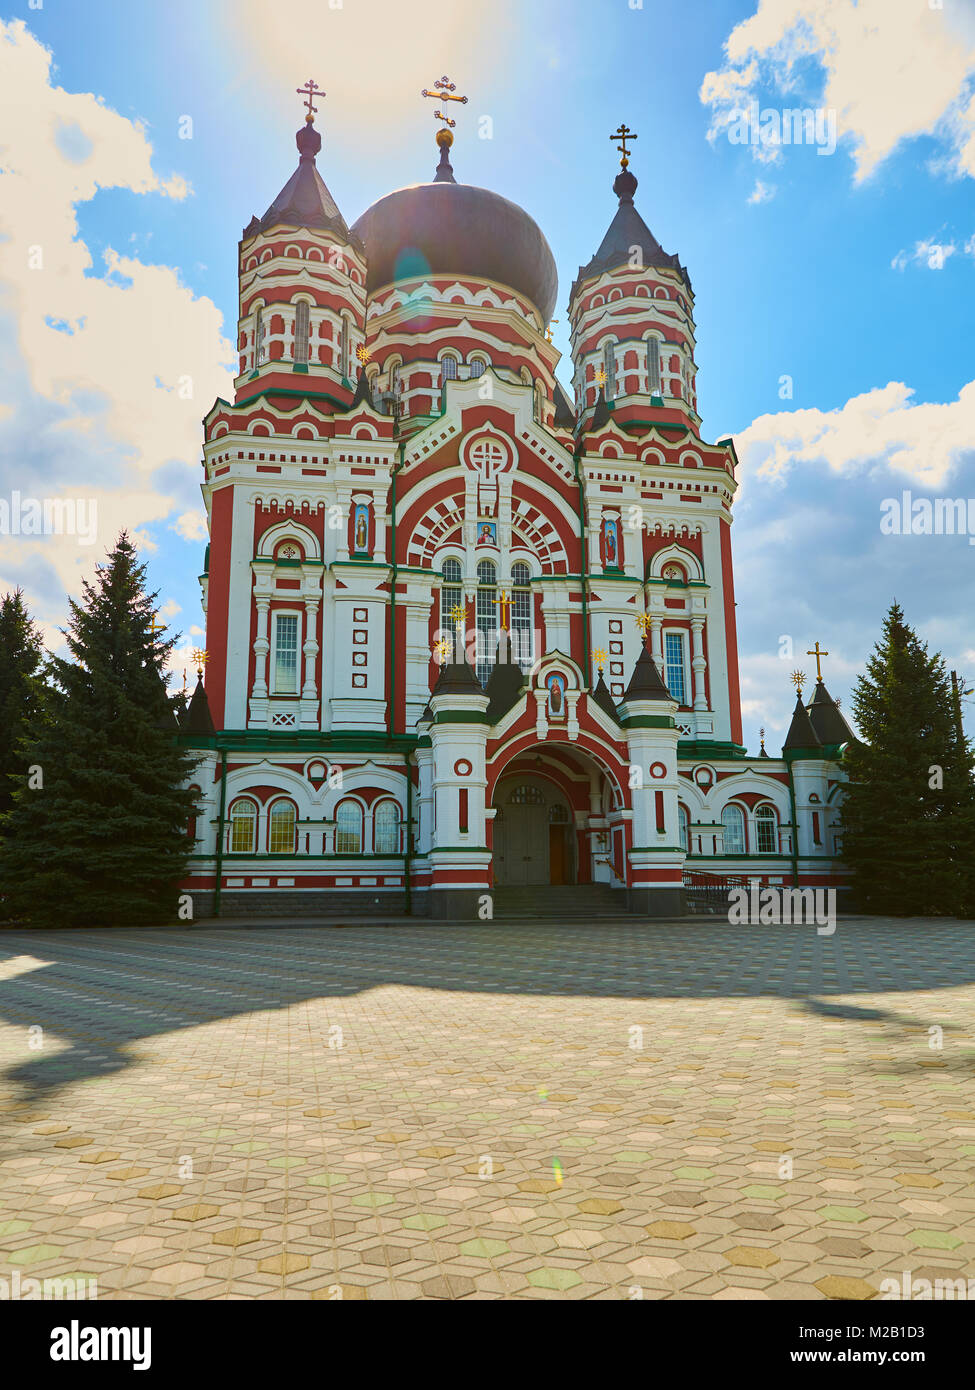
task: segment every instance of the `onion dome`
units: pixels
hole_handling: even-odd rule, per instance
[[[639,181],[625,166],[616,177],[613,188],[619,200],[619,207],[596,253],[586,265],[581,267],[572,289],[570,298],[574,296],[581,282],[587,279],[615,269],[632,265],[634,248],[640,248],[643,267],[669,268],[677,271],[683,278],[690,291],[690,277],[676,254],[666,253],[635,208],[633,199]]]
[[[371,294],[384,285],[423,275],[470,277],[498,282],[528,298],[537,309],[544,324],[550,320],[555,307],[558,287],[556,264],[548,242],[535,221],[518,205],[485,188],[456,183],[449,160],[450,131],[440,131],[437,138],[442,154],[433,182],[406,187],[384,196],[365,211],[351,230],[364,244],[368,268],[367,289]]]
[[[332,231],[345,242],[355,241],[334,199],[316,167],[316,157],[322,146],[322,139],[310,116],[295,137],[299,155],[298,167],[261,219],[255,216],[243,233],[245,239],[273,226],[282,225]]]

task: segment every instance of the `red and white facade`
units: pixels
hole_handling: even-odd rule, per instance
[[[644,232],[643,254],[619,260],[610,238],[571,288],[573,404],[555,379],[560,356],[545,334],[550,306],[533,302],[520,269],[509,285],[445,245],[385,283],[371,283],[369,215],[349,230],[313,168],[320,141],[310,126],[299,134],[304,190],[248,228],[239,247],[239,368],[233,402],[218,400],[206,417],[203,468],[211,540],[202,588],[207,620],[206,691],[215,734],[188,738],[199,750],[196,850],[186,887],[208,913],[219,881],[221,911],[391,911],[476,916],[499,885],[601,882],[619,890],[621,907],[652,914],[680,912],[685,874],[729,875],[785,884],[838,883],[834,821],[841,779],[833,749],[782,760],[747,756],[742,741],[731,537],[736,461],[731,440],[709,445],[698,434],[693,297],[686,271]],[[525,680],[521,691],[499,700],[491,682],[500,623],[507,619]],[[667,689],[633,678],[645,644]],[[633,225],[632,177],[618,191],[627,235]],[[458,665],[457,609],[469,666]],[[321,210],[308,210],[308,190],[321,187]]]

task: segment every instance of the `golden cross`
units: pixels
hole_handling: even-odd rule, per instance
[[[553,327],[561,321],[553,319],[550,322],[546,332],[546,341],[551,344],[553,341],[552,331]]]
[[[153,616],[153,621],[150,627],[150,631],[154,634],[158,631],[165,630],[167,624],[158,621],[159,616],[157,612]]]
[[[620,141],[616,148],[622,153],[621,164],[621,168],[627,168],[629,163],[627,145],[638,137],[636,133],[631,131],[625,124],[621,123],[617,131],[612,134],[609,138],[615,141]]]
[[[821,657],[828,656],[830,652],[821,650],[817,639],[814,649],[806,652],[806,654],[815,656],[817,665],[817,681],[821,681],[821,668],[820,661]]]
[[[765,728],[761,726],[760,731],[760,740],[761,748],[764,749],[765,745]]]
[[[652,625],[652,620],[649,614],[643,613],[637,615],[635,620],[644,638],[645,639]]]
[[[440,665],[445,664],[451,653],[452,647],[450,640],[446,638],[443,638],[435,644],[434,651],[440,659]]]
[[[186,670],[184,667],[183,671],[182,692],[185,698],[187,688]]]
[[[607,659],[607,654],[604,649],[598,648],[592,652],[593,659],[597,666],[600,677],[603,673],[603,667]]]
[[[209,659],[209,653],[204,649],[193,649],[192,656],[197,665],[198,676],[202,679],[205,667]]]
[[[507,632],[509,629],[511,601],[509,595],[502,589],[499,598],[494,600],[495,605],[500,605],[500,611],[499,618],[501,631]]]
[[[800,696],[806,680],[805,673],[797,669],[792,673],[791,678],[792,682],[795,686]]]
[[[304,87],[296,89],[297,94],[302,95],[305,99],[308,111],[306,117],[306,121],[313,122],[314,116],[318,109],[313,103],[313,98],[317,96],[326,96],[324,90],[319,88],[313,79],[309,79]]]
[[[431,98],[445,102],[452,101],[467,104],[469,97],[452,95],[456,89],[456,84],[450,82],[448,77],[444,76],[434,83],[434,90],[423,89],[421,95],[426,98]],[[444,111],[437,110],[434,118],[443,121],[443,128],[453,128],[457,125]]]
[[[455,605],[450,612],[450,617],[459,629],[466,621],[466,608],[462,605]]]
[[[604,369],[601,367],[595,372],[595,379],[598,385],[601,387],[605,386],[607,379],[607,375]]]

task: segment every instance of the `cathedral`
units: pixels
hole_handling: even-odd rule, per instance
[[[233,401],[218,399],[206,417],[202,484],[210,535],[201,583],[207,625],[200,680],[183,720],[182,741],[196,753],[194,849],[184,886],[201,917],[217,914],[404,914],[471,920],[509,913],[538,895],[605,913],[678,918],[701,886],[842,887],[838,820],[843,746],[854,737],[820,678],[807,704],[800,689],[782,756],[750,755],[742,743],[731,532],[737,461],[732,439],[706,443],[699,434],[693,285],[678,256],[663,250],[638,211],[628,128],[613,134],[621,156],[604,238],[568,290],[572,393],[561,385],[550,329],[559,288],[550,244],[530,214],[498,193],[458,181],[452,163],[454,85],[436,82],[439,160],[432,179],[385,194],[349,226],[321,175],[314,83],[301,90],[309,111],[297,135],[298,167],[239,242],[238,366]]]

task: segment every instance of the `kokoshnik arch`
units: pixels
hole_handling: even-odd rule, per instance
[[[494,192],[457,182],[450,160],[453,137],[444,105],[435,178],[385,195],[349,227],[316,167],[322,145],[309,86],[297,169],[262,217],[253,217],[239,242],[239,361],[233,402],[218,399],[206,417],[202,484],[211,535],[202,582],[208,664],[183,721],[183,740],[199,752],[195,851],[186,883],[198,911],[391,911],[474,917],[485,894],[503,885],[604,883],[624,910],[659,916],[683,912],[685,884],[699,874],[813,887],[842,883],[837,823],[842,747],[853,736],[820,678],[808,706],[799,697],[782,758],[747,756],[742,740],[730,530],[737,458],[730,438],[711,445],[699,437],[693,286],[677,255],[665,253],[636,209],[626,127],[615,133],[622,156],[613,189],[619,204],[596,254],[579,270],[569,293],[574,402],[555,378],[559,355],[546,331],[557,302],[557,268],[544,234],[524,210]],[[459,101],[445,78],[434,95]]]

